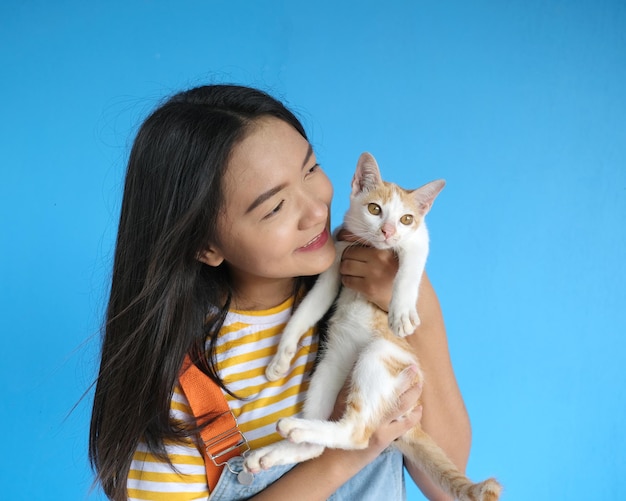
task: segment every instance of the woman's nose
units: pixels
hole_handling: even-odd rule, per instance
[[[314,196],[303,197],[301,204],[301,209],[302,211],[299,224],[299,229],[307,229],[321,224],[325,224],[328,217],[328,205],[322,200]]]

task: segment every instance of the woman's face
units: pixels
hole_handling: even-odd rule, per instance
[[[218,241],[200,259],[214,267],[225,260],[231,272],[237,296],[250,297],[261,295],[272,302],[291,291],[293,277],[319,274],[331,265],[335,256],[334,244],[329,233],[329,212],[333,191],[330,181],[318,165],[310,145],[290,124],[272,117],[265,117],[256,121],[248,135],[233,149],[223,182],[224,205],[218,219]],[[276,298],[269,298],[275,292]]]

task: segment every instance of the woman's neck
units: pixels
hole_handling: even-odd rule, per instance
[[[244,311],[263,310],[269,309],[281,304],[290,297],[294,293],[295,279],[268,279],[256,281],[252,284],[237,284],[234,288],[233,299],[232,297],[231,308]]]

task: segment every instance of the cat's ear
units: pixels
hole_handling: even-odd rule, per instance
[[[354,176],[352,182],[352,197],[364,191],[368,191],[383,183],[382,182],[379,167],[374,157],[370,153],[364,152],[359,158]]]
[[[424,216],[428,213],[431,208],[434,201],[437,196],[445,186],[445,180],[437,180],[428,183],[412,192],[413,195],[418,205],[420,214]]]

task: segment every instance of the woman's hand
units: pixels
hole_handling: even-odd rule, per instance
[[[388,306],[391,298],[393,282],[398,268],[397,256],[390,250],[382,250],[362,245],[354,245],[349,247],[344,251],[340,267],[340,272],[342,276],[342,284],[362,294],[371,302],[375,304],[384,311],[388,311]],[[360,239],[342,229],[338,234],[337,239],[352,242],[356,242]]]

